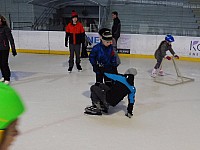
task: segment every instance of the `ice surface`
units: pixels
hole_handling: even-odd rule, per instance
[[[83,72],[78,72],[75,66],[71,74],[67,73],[68,65],[68,56],[64,55],[57,55],[25,54],[19,53],[16,58],[10,57],[10,67],[12,71],[11,85],[20,93],[24,100],[27,109],[25,114],[20,119],[19,129],[21,133],[11,147],[11,150],[123,150],[191,150],[199,150],[200,144],[200,86],[200,64],[195,62],[177,61],[179,68],[183,75],[196,79],[195,81],[173,86],[164,85],[154,82],[150,75],[151,70],[157,61],[151,59],[121,58],[122,63],[118,69],[121,73],[125,72],[127,68],[134,67],[137,69],[138,73],[135,79],[135,85],[137,89],[134,111],[134,116],[130,119],[124,116],[127,105],[127,98],[114,108],[110,108],[109,115],[97,116],[88,116],[83,114],[85,106],[90,105],[90,86],[95,82],[95,77],[88,59],[82,59]],[[167,61],[163,69],[168,74],[173,76],[173,72],[171,71],[172,63]]]

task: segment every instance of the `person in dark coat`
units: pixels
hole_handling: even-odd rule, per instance
[[[124,97],[128,95],[128,100],[127,113],[126,111],[125,115],[130,118],[133,116],[133,109],[135,101],[135,96],[136,90],[134,84],[134,77],[137,73],[137,70],[133,68],[129,68],[123,75],[121,74],[115,74],[105,73],[106,76],[112,80],[113,80],[112,84],[110,87],[103,83],[97,86],[98,85],[92,85],[90,89],[91,93],[91,96],[92,106],[89,106],[85,108],[85,114],[94,115],[102,115],[102,113],[108,113],[109,107],[110,106],[111,106],[115,107],[118,103],[124,99]]]
[[[87,47],[89,44],[91,47],[92,44],[89,39],[87,35],[85,33],[85,40],[84,44],[82,44],[81,58],[88,58]]]
[[[2,75],[2,79],[1,77],[0,82],[4,82],[5,84],[9,84],[10,82],[10,78],[11,74],[8,61],[9,57],[10,45],[11,47],[13,56],[16,56],[17,54],[15,47],[15,45],[13,37],[11,31],[5,18],[5,17],[0,15],[0,68]]]
[[[113,23],[112,28],[112,32],[113,38],[115,39],[116,45],[117,43],[117,42],[120,36],[121,28],[121,23],[119,18],[118,17],[118,12],[114,11],[112,13]]]

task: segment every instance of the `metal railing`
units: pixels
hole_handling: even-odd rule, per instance
[[[128,4],[140,4],[155,5],[173,6],[181,7],[186,8],[200,8],[200,3],[190,3],[188,2],[192,0],[176,0],[172,1],[166,0],[158,0],[160,1],[156,0],[132,0],[128,1],[116,0],[112,0],[111,3],[112,4],[125,4],[123,5]]]
[[[158,35],[162,35],[169,34],[181,36],[200,36],[200,30],[198,29],[194,30],[196,29],[189,29],[174,27],[175,28],[171,27],[167,27],[159,28],[156,26],[140,26],[130,25],[126,25],[128,26],[123,26],[123,31],[121,32],[125,33],[138,34],[143,34]]]
[[[38,28],[47,22],[49,18],[52,14],[52,12],[56,9],[52,7],[48,7],[50,8],[46,8],[42,13],[35,21],[33,27],[34,30],[38,30]]]
[[[15,30],[32,30],[33,28],[33,23],[31,22],[12,22],[12,29]]]

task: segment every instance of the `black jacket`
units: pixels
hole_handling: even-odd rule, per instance
[[[15,50],[15,45],[14,40],[12,35],[11,30],[8,26],[0,26],[0,51],[3,50],[10,50],[10,47],[9,42],[10,42],[12,50]]]
[[[116,81],[113,86],[112,85],[110,89],[106,94],[106,100],[111,106],[115,106],[126,96],[130,93],[130,91],[127,87],[127,86],[122,83],[118,81]]]
[[[136,90],[134,86],[134,85],[129,84],[126,76],[118,74],[113,74],[105,73],[105,75],[109,78],[114,81],[111,87],[110,88],[106,93],[106,100],[111,106],[115,106],[126,96],[128,96],[129,104],[133,106],[135,102],[135,96]]]
[[[121,23],[118,17],[117,17],[113,20],[112,33],[113,38],[118,39],[120,37],[121,27]]]

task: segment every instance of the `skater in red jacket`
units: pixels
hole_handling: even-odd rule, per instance
[[[82,71],[82,68],[80,64],[80,52],[81,44],[84,44],[85,42],[85,31],[82,24],[78,21],[78,13],[73,10],[72,13],[71,17],[72,19],[70,23],[66,26],[66,33],[65,42],[65,46],[68,47],[68,38],[69,40],[69,51],[70,49],[69,65],[68,72],[71,72],[73,68],[74,64],[74,52],[76,56],[76,66],[78,70],[78,71]]]

